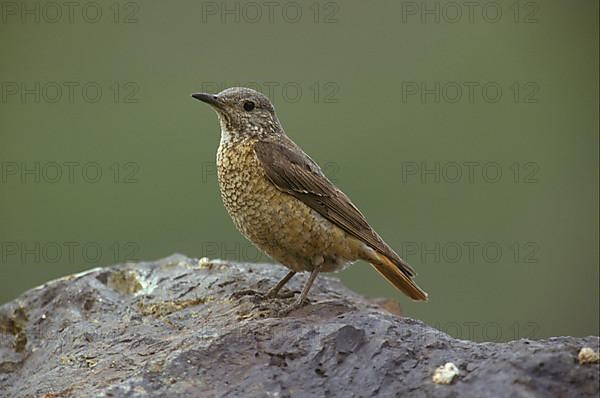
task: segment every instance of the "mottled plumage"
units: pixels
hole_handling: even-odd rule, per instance
[[[274,295],[296,272],[311,271],[311,276],[296,305],[301,305],[317,273],[334,271],[358,259],[367,260],[387,279],[413,299],[426,301],[427,295],[411,281],[415,274],[414,270],[394,252],[370,226],[366,219],[346,195],[327,179],[317,164],[286,135],[269,100],[262,94],[246,88],[230,88],[216,95],[206,94],[193,94],[194,97],[210,104],[217,112],[221,126],[221,140],[217,155],[217,164],[220,190],[225,207],[242,234],[268,255],[292,270],[270,293]]]

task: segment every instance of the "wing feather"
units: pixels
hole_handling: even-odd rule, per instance
[[[371,227],[364,216],[345,194],[329,181],[315,162],[298,147],[290,141],[285,145],[269,141],[257,141],[254,146],[255,153],[266,175],[278,189],[293,196],[348,233],[366,244],[373,249],[389,258],[398,268],[411,277],[416,275],[414,270],[391,249]]]

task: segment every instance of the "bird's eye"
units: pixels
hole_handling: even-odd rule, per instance
[[[253,110],[255,107],[255,103],[251,101],[246,101],[243,106],[245,110],[249,112]]]

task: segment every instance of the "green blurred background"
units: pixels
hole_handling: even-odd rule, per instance
[[[62,16],[44,2],[3,2],[0,29],[0,160],[3,166],[0,191],[0,304],[13,299],[25,290],[63,275],[130,259],[153,260],[177,252],[192,256],[268,262],[235,229],[220,201],[213,163],[220,136],[216,117],[208,107],[190,98],[189,93],[237,85],[257,87],[272,97],[287,133],[326,169],[327,174],[355,201],[381,235],[419,271],[417,282],[431,294],[429,304],[411,303],[362,262],[337,275],[351,288],[366,295],[400,300],[404,312],[463,339],[503,341],[521,337],[541,338],[556,335],[599,334],[598,179],[598,1],[480,2],[469,17],[469,8],[455,4],[390,1],[236,3],[181,1],[173,4],[158,1],[77,3],[70,18],[68,7],[59,2]]]

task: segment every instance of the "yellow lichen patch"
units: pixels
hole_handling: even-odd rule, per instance
[[[600,355],[598,351],[594,351],[591,347],[585,347],[580,350],[578,354],[578,358],[579,364],[589,364],[596,363],[600,362]]]
[[[0,332],[15,335],[14,348],[16,352],[23,352],[27,344],[27,337],[25,331],[28,318],[26,311],[23,307],[20,306],[15,309],[10,317],[4,316],[0,316]]]
[[[199,298],[187,300],[169,301],[154,303],[146,303],[142,302],[138,303],[138,307],[143,315],[159,318],[163,317],[175,312],[180,311],[188,307],[206,303],[214,299],[210,297]]]
[[[206,257],[201,257],[203,258],[199,259],[196,265],[188,266],[188,268],[193,269],[198,269],[215,270],[226,269],[230,266],[228,263],[221,260],[217,259],[212,260]]]
[[[88,368],[95,368],[98,363],[98,362],[95,358],[91,357],[82,357],[82,360]]]
[[[202,257],[202,258],[198,260],[198,267],[201,268],[210,268],[211,264],[211,262],[209,258],[207,257]]]
[[[256,311],[252,311],[247,313],[242,313],[238,315],[237,320],[240,321],[245,321],[250,320],[261,319],[266,318],[273,315],[273,312],[269,310],[260,310]]]
[[[458,376],[460,372],[456,365],[450,362],[449,362],[444,365],[437,368],[434,373],[433,378],[433,382],[437,384],[451,384],[456,376]]]
[[[107,285],[111,288],[123,294],[133,294],[142,289],[142,285],[138,279],[138,275],[135,271],[131,270],[119,270],[121,271],[114,272],[109,275],[107,279]]]
[[[68,366],[72,365],[76,362],[75,361],[70,355],[68,356],[67,356],[64,355],[59,358],[59,362],[61,365]]]

